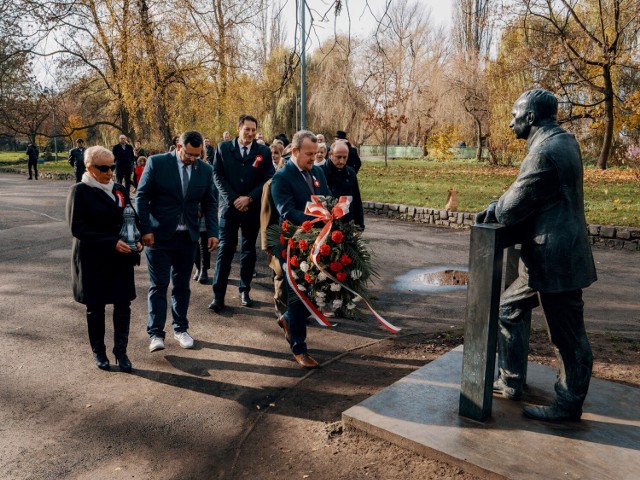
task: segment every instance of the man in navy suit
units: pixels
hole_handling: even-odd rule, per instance
[[[241,230],[240,264],[240,283],[239,288],[242,306],[250,307],[252,303],[249,293],[256,261],[256,241],[260,228],[260,204],[264,183],[274,175],[270,149],[266,146],[259,144],[255,139],[258,121],[250,115],[240,115],[238,123],[238,137],[220,143],[214,156],[213,173],[219,196],[219,217],[220,243],[213,282],[213,300],[208,308],[219,314],[224,309],[226,292],[231,265],[238,242],[238,230]]]
[[[114,162],[116,166],[115,174],[117,183],[125,186],[128,192],[130,190],[131,184],[131,178],[135,160],[135,156],[133,148],[130,144],[127,143],[127,137],[124,135],[119,135],[119,143],[112,147],[112,152],[115,158]]]
[[[164,349],[165,326],[167,310],[167,289],[171,278],[173,285],[171,296],[171,309],[173,321],[174,336],[183,348],[193,348],[193,340],[187,331],[189,326],[187,317],[190,295],[189,281],[194,262],[196,245],[200,235],[199,228],[198,208],[201,204],[206,226],[209,251],[216,250],[218,243],[217,201],[213,182],[212,167],[201,159],[203,139],[197,131],[187,131],[180,136],[174,153],[167,153],[151,156],[148,160],[136,193],[136,202],[141,226],[142,242],[147,247],[146,251],[150,282],[148,297],[149,316],[147,330],[151,340],[149,348],[151,352]]]
[[[305,221],[315,218],[304,214],[306,204],[310,199],[311,195],[332,195],[321,168],[313,165],[317,148],[317,137],[311,132],[303,130],[295,134],[291,143],[293,148],[291,160],[274,175],[271,186],[271,193],[277,210],[280,216],[280,222],[286,220],[298,226]],[[297,297],[295,293],[286,283],[289,299],[288,309],[278,321],[278,325],[284,330],[286,339],[290,345],[295,361],[304,368],[317,368],[319,363],[308,354],[306,342],[306,319],[309,313],[304,305]]]

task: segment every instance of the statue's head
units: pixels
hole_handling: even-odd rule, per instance
[[[530,135],[532,127],[536,127],[548,124],[555,124],[557,115],[558,105],[558,101],[554,94],[546,90],[540,89],[536,89],[528,91],[521,95],[514,105],[512,112],[512,119],[509,126],[517,138],[522,139],[527,139]]]

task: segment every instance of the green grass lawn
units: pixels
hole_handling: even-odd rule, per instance
[[[0,154],[0,166],[24,166],[26,169],[27,163],[27,156],[25,152],[10,152],[2,151]],[[66,165],[69,169],[69,173],[72,169],[69,165],[67,159],[68,151],[64,151],[62,152],[58,152],[58,162],[47,162],[44,164],[52,166],[47,171],[58,171],[58,170],[53,169],[53,165],[61,169],[60,172],[67,172],[67,170],[62,168]],[[43,164],[39,164],[39,168],[44,166]]]
[[[449,187],[458,190],[458,211],[477,212],[483,210],[490,201],[499,197],[509,186],[517,176],[518,167],[492,167],[474,160],[428,161],[420,160],[391,160],[386,168],[383,161],[365,161],[358,175],[363,200],[394,203],[435,208],[444,208]],[[612,168],[602,171],[588,166],[585,170],[585,206],[588,223],[627,226],[640,226],[640,181],[631,169]]]
[[[509,186],[517,176],[518,167],[493,167],[470,160],[430,161],[393,159],[386,168],[383,161],[365,161],[358,175],[363,199],[373,201],[437,208],[444,208],[449,187],[458,190],[458,210],[468,212],[482,211],[492,199],[497,199]],[[640,226],[640,183],[636,172],[631,169],[611,168],[604,171],[586,166],[584,183],[585,193],[585,206],[588,223],[625,226]],[[67,152],[60,152],[60,160],[38,165],[41,171],[72,173],[73,169],[66,160]],[[26,168],[26,156],[19,152],[0,152],[0,166],[23,159],[20,165]]]

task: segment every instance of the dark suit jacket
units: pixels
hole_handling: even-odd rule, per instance
[[[332,193],[332,197],[337,198],[341,196],[352,196],[352,201],[349,208],[349,214],[341,220],[348,222],[352,220],[363,229],[364,227],[364,212],[357,177],[355,171],[347,165],[341,170],[335,167],[331,160],[327,160],[324,165],[320,167],[325,175],[329,187]]]
[[[215,148],[210,144],[206,147],[205,152],[206,156],[206,160],[209,164],[213,164],[215,155]]]
[[[198,205],[201,203],[208,237],[218,237],[217,204],[211,166],[200,159],[193,163],[187,193],[183,197],[181,178],[177,163],[176,156],[170,153],[151,156],[148,160],[137,189],[136,202],[141,225],[141,231],[143,235],[153,232],[155,239],[166,240],[174,235],[180,218],[183,213],[188,230],[193,241],[197,241],[199,237]]]
[[[131,172],[135,158],[133,147],[129,144],[125,144],[125,149],[122,148],[121,144],[118,143],[112,147],[112,152],[115,158],[114,161],[117,170],[123,172]]]
[[[78,183],[71,187],[67,200],[66,215],[73,237],[72,254],[72,286],[75,300],[83,304],[96,303],[110,304],[132,300],[136,298],[134,279],[134,265],[139,263],[139,253],[120,253],[115,250],[122,224],[123,209],[120,203],[108,196],[106,192],[83,183]],[[128,191],[116,183],[112,192],[120,191],[125,199],[125,205],[129,203]]]
[[[86,170],[84,162],[84,153],[86,148],[74,147],[76,148],[71,149],[68,156],[68,160],[71,166],[73,166],[77,176],[81,176]]]
[[[247,156],[244,160],[236,140],[223,141],[219,144],[215,154],[213,167],[215,183],[219,193],[219,218],[230,218],[242,214],[232,204],[239,196],[250,196],[253,200],[249,212],[259,215],[261,197],[264,183],[274,175],[274,169],[270,149],[266,146],[253,141]]]
[[[349,152],[347,161],[347,165],[354,169],[355,173],[357,174],[360,168],[362,163],[356,148],[349,143],[347,143],[349,148]]]
[[[311,193],[304,178],[300,172],[296,164],[291,160],[273,176],[271,187],[271,194],[280,217],[280,222],[287,220],[299,226],[306,220],[311,220],[315,218],[304,214],[306,203],[310,201]],[[321,195],[330,196],[331,192],[327,185],[326,179],[321,168],[317,166],[313,166],[310,172],[313,178],[320,183],[320,187],[316,188],[314,194]]]
[[[574,290],[588,286],[596,280],[596,273],[588,237],[584,210],[582,161],[578,144],[574,136],[558,126],[541,127],[528,140],[529,151],[522,163],[517,179],[500,198],[496,206],[496,217],[500,223],[513,227],[515,237],[522,246],[522,259],[529,271],[529,285],[535,290],[547,293],[554,293]]]

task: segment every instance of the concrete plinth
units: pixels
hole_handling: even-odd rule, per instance
[[[492,417],[483,424],[458,416],[463,347],[459,347],[343,413],[345,424],[426,455],[442,459],[488,478],[535,479],[559,479],[636,480],[640,478],[640,389],[592,378],[581,422],[556,424],[526,419],[520,412],[526,404],[547,404],[552,401],[555,369],[532,363],[528,365],[528,387],[522,401],[516,402],[495,395],[493,402]]]

